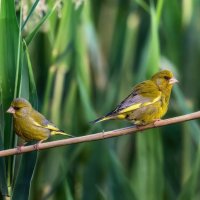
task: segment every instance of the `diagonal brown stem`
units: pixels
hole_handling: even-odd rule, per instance
[[[183,122],[200,118],[200,111],[199,111],[197,112],[196,112],[180,116],[163,120],[157,121],[153,124],[149,124],[144,126],[137,127],[133,126],[128,127],[114,130],[105,132],[102,132],[94,134],[88,135],[72,138],[65,139],[49,142],[39,144],[38,149],[41,150],[55,147],[67,145],[72,144],[87,142],[91,141],[100,140],[108,138],[115,137],[132,133],[135,133],[139,131],[143,131],[148,129],[155,128],[172,124],[179,123]],[[16,147],[12,149],[4,150],[0,151],[0,157],[18,154],[19,153]],[[22,148],[20,153],[35,151],[34,145],[29,145],[31,146],[26,146]]]

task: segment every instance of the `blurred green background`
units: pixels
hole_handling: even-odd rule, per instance
[[[111,121],[91,126],[88,122],[103,115],[111,110],[125,97],[129,94],[133,85],[148,78],[161,68],[167,68],[173,71],[179,81],[179,85],[174,87],[168,112],[165,118],[176,116],[198,110],[200,94],[199,74],[200,54],[200,0],[194,0],[84,0],[65,0],[61,1],[45,0],[0,0],[0,149],[6,149],[16,146],[17,138],[12,129],[12,121],[11,116],[5,113],[13,98],[20,96],[29,99],[34,106],[59,127],[67,132],[78,136],[130,126],[129,122]],[[163,200],[195,200],[200,199],[200,150],[199,146],[200,132],[198,121],[192,121],[147,131],[146,132],[93,142],[73,145],[15,156],[0,158],[0,199],[27,200]],[[65,138],[60,136],[49,139],[53,140]]]

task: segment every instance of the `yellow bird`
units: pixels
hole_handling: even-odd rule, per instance
[[[41,114],[32,107],[32,106],[26,99],[22,98],[17,98],[12,101],[10,108],[6,111],[12,114],[14,119],[14,129],[17,135],[27,142],[30,141],[38,141],[38,143],[40,143],[47,139],[51,136],[56,135],[64,135],[68,136],[73,137],[72,135],[65,133],[61,130],[57,128],[54,124],[50,122]]]
[[[95,123],[113,119],[125,119],[130,121],[136,125],[145,125],[156,121],[160,119],[167,113],[168,107],[171,91],[174,83],[178,82],[174,77],[172,72],[168,70],[163,70],[152,76],[151,80],[147,80],[136,85],[133,89],[132,93],[126,98],[112,111],[106,115],[93,121]]]

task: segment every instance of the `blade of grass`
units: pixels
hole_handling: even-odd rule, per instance
[[[60,125],[60,118],[61,112],[60,114],[61,108],[62,96],[64,87],[64,83],[66,72],[67,72],[66,69],[65,65],[63,65],[58,67],[56,74],[54,86],[54,92],[52,102],[51,113],[53,122],[57,124],[58,125]]]
[[[127,174],[120,161],[118,155],[115,154],[113,150],[110,150],[109,154],[111,163],[110,164],[110,176],[111,182],[112,182],[116,183],[112,185],[112,193],[113,199],[128,199],[130,198],[134,200],[136,197],[134,193],[134,191],[131,185],[131,181],[129,177],[129,174]]]
[[[1,196],[4,197],[8,196],[8,191],[6,179],[6,169],[5,160],[4,158],[0,158],[0,198]],[[1,129],[0,134],[0,150],[3,150],[3,146],[2,133],[3,133]]]
[[[182,113],[185,114],[192,112],[192,111],[186,103],[185,100],[185,98],[182,92],[178,86],[175,86],[173,90],[174,92],[177,103],[178,106]],[[190,126],[191,136],[192,134],[193,140],[197,143],[199,143],[200,137],[200,131],[198,123],[195,121],[191,121],[193,122],[189,122]]]
[[[29,98],[32,103],[33,107],[36,108],[38,107],[38,98],[36,86],[33,72],[30,58],[27,45],[25,43],[25,58],[27,61],[27,66],[28,70],[27,74],[28,73],[30,85],[29,90]]]
[[[76,107],[77,101],[78,91],[77,82],[76,84],[75,80],[71,80],[70,85],[68,89],[68,93],[65,98],[64,103],[64,122],[63,126],[67,127],[67,131],[68,130],[71,132],[77,132],[77,130],[78,129],[74,130],[75,127],[77,128],[77,126],[75,126],[75,124],[77,118],[76,114],[76,110],[78,110],[77,105]]]
[[[35,166],[37,156],[37,152],[30,152],[32,153],[24,154],[21,159],[19,170],[17,175],[15,184],[14,186],[12,198],[13,200],[17,199],[22,200],[27,200],[29,197],[29,193],[31,182],[32,176]]]
[[[7,1],[0,1],[0,58],[0,80],[1,100],[1,104],[3,113],[5,114],[4,119],[4,137],[3,135],[4,141],[1,143],[4,144],[4,148],[12,147],[13,143],[13,137],[11,116],[5,113],[13,99],[14,94],[15,82],[15,77],[17,62],[18,44],[19,34],[17,22],[16,18],[14,5],[14,1],[9,0]],[[12,169],[12,161],[13,163],[12,157],[7,159],[6,160],[6,175],[9,194],[10,196],[12,188],[11,189],[13,176]],[[2,177],[2,184],[4,184]],[[2,171],[4,171],[3,169],[2,167]]]
[[[59,22],[59,26],[57,27],[55,27],[55,37],[54,41],[52,45],[52,63],[53,65],[58,56],[59,55],[63,54],[69,45],[72,41],[74,36],[74,28],[76,25],[76,14],[73,10],[72,3],[72,1],[66,1],[63,5],[61,12],[62,17]],[[62,33],[65,32],[65,34]]]
[[[144,135],[140,134],[137,135],[136,142],[136,146],[137,152],[135,161],[132,169],[133,171],[131,181],[132,179],[132,186],[135,192],[137,199],[150,199],[148,200],[162,199],[162,192],[164,187],[163,164],[163,155],[162,149],[161,136],[158,130],[156,132],[154,131],[148,131],[148,133]]]
[[[51,89],[53,86],[53,82],[56,71],[56,68],[53,64],[49,69],[47,79],[46,87],[45,91],[43,107],[42,112],[43,113],[47,116],[50,115],[49,103],[49,99],[51,99]]]
[[[38,24],[32,31],[25,39],[27,46],[29,45],[35,36],[38,32],[40,28],[53,13],[55,10],[59,2],[57,1],[54,5],[54,7],[49,11],[48,12],[40,21]]]
[[[151,19],[151,23],[150,32],[148,36],[148,39],[146,43],[145,47],[143,51],[142,60],[140,64],[140,69],[138,73],[139,74],[138,77],[137,82],[142,81],[140,80],[145,80],[145,73],[146,71],[149,78],[152,74],[153,74],[158,71],[160,62],[160,55],[159,38],[158,31],[159,21],[157,20],[156,11],[153,5],[150,8]]]
[[[200,169],[200,145],[199,145],[197,153],[197,156],[192,168],[191,173],[191,174],[188,179],[183,186],[182,190],[178,198],[178,200],[181,200],[196,199],[196,196],[198,200],[198,191],[199,187]]]
[[[3,197],[8,196],[8,192],[6,175],[6,169],[5,160],[4,158],[0,158],[0,178],[1,176],[0,181],[0,200],[2,195],[2,198],[3,200]],[[0,105],[0,148],[1,150],[5,149],[2,147],[4,146],[3,144],[4,134],[3,136],[4,130],[4,122],[5,124],[4,117],[2,103]],[[1,89],[0,92],[0,102],[2,102],[2,98]]]
[[[29,19],[32,15],[35,9],[39,2],[39,0],[35,0],[35,1],[30,10],[27,17],[26,18],[22,25],[23,26],[19,26],[21,27],[21,32],[23,30],[26,24],[29,20]]]

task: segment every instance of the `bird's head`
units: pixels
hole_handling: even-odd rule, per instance
[[[163,70],[159,72],[152,76],[151,80],[156,84],[161,91],[164,91],[172,88],[173,84],[177,83],[178,81],[174,76],[172,72],[168,70]]]
[[[31,104],[25,99],[23,98],[17,98],[13,100],[11,104],[11,105],[7,111],[9,113],[13,114],[14,117],[21,117],[25,116],[31,112],[32,108]]]

